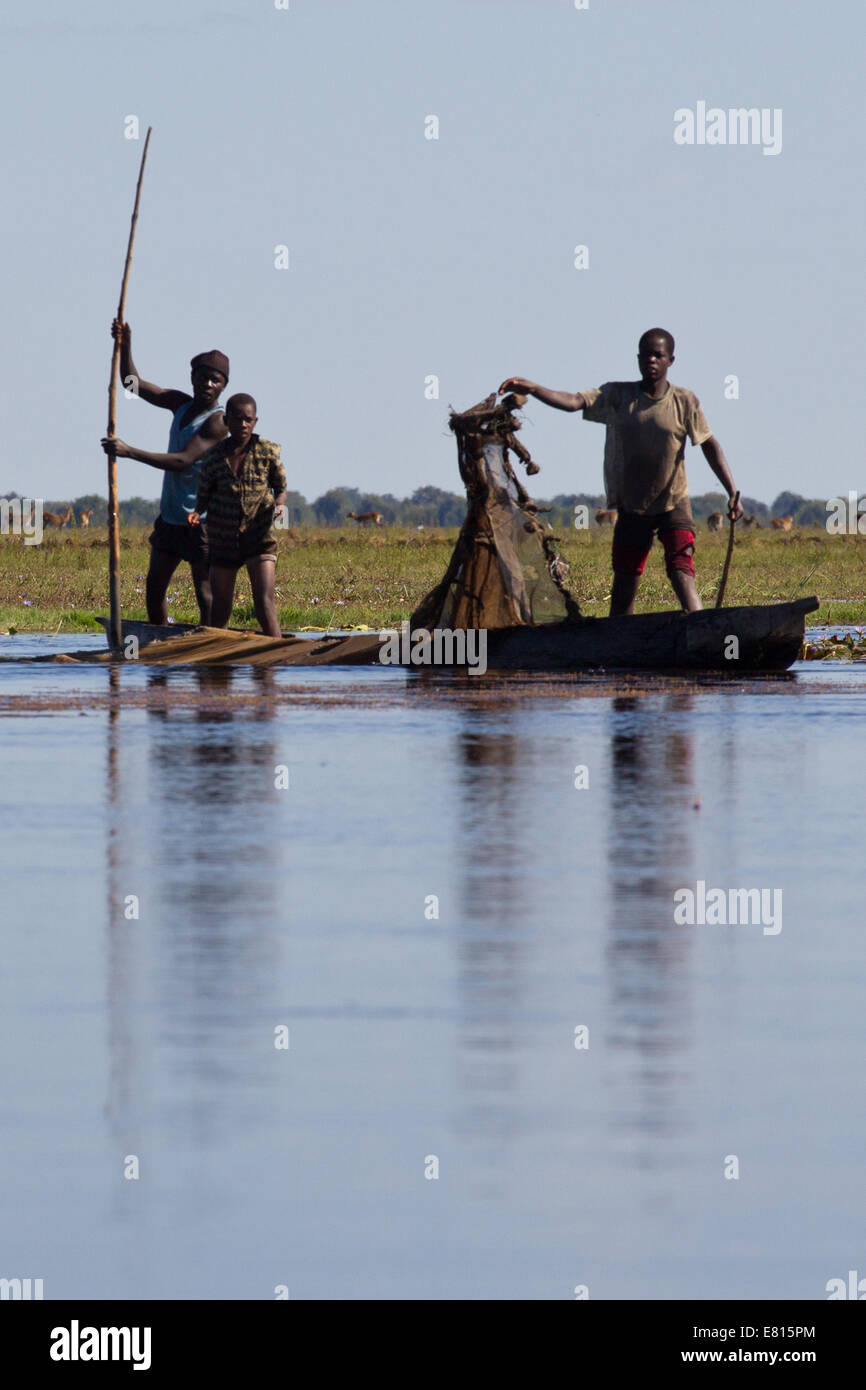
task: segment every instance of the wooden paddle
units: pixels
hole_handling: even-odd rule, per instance
[[[108,456],[108,526],[109,548],[109,593],[110,611],[109,644],[112,649],[120,650],[122,643],[120,592],[120,546],[116,456],[112,451]],[[152,127],[148,127],[141,160],[119,301],[116,316],[122,323],[124,319],[125,302],[138,214],[142,181]],[[113,439],[116,434],[116,403],[118,371],[120,354],[120,340],[116,338],[113,346],[108,397],[108,436]]]
[[[735,515],[740,498],[740,493],[738,489],[730,503],[729,512],[734,514],[730,516],[730,524],[729,537],[726,557],[722,577],[717,596],[715,608],[721,607],[725,591],[734,544],[734,537],[736,520]]]

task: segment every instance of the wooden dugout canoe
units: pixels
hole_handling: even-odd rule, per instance
[[[805,635],[805,615],[819,608],[819,599],[812,597],[786,603],[704,610],[689,614],[677,611],[616,618],[584,619],[579,623],[513,629],[488,635],[488,667],[492,669],[665,671],[778,672],[786,670],[797,660]]]
[[[785,671],[797,660],[805,634],[805,615],[820,607],[816,596],[785,603],[705,610],[689,614],[676,611],[499,629],[487,632],[487,670],[566,671],[599,670],[624,671],[716,671],[728,674]],[[287,634],[281,641],[246,632],[199,628],[181,623],[164,627],[128,620],[123,622],[123,637],[135,636],[140,644],[138,660],[162,664],[379,665],[382,642],[378,633],[298,638]],[[435,664],[463,670],[464,662],[431,660],[416,669],[431,669]]]

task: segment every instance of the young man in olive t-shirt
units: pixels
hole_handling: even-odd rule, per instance
[[[631,614],[645,563],[656,533],[664,546],[668,576],[684,611],[695,611],[703,607],[696,586],[693,560],[695,539],[684,461],[686,438],[699,447],[730,498],[729,518],[743,515],[740,503],[733,512],[735,488],[722,448],[711,432],[696,395],[667,381],[667,373],[674,360],[674,339],[668,331],[654,327],[640,337],[638,356],[640,382],[609,382],[599,388],[576,393],[554,391],[518,377],[508,378],[499,390],[531,395],[550,406],[570,412],[582,410],[586,419],[607,425],[604,471],[608,507],[617,509],[612,552],[614,574],[609,615]]]

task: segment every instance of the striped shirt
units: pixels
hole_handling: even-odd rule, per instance
[[[275,498],[286,490],[287,480],[280,458],[280,446],[253,434],[237,475],[233,471],[226,456],[235,448],[230,437],[216,444],[202,458],[198,489],[197,510],[201,513],[207,512],[207,535],[211,549],[219,552],[233,550],[243,538],[245,543],[276,539],[272,532]]]

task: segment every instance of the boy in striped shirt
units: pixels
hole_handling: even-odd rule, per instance
[[[234,394],[226,403],[225,418],[229,436],[209,450],[201,462],[196,509],[189,517],[189,525],[198,526],[206,515],[210,560],[210,583],[212,595],[211,626],[226,627],[232,611],[237,571],[244,564],[248,570],[257,620],[266,636],[281,637],[275,602],[276,535],[274,529],[275,516],[285,513],[287,480],[280,458],[280,446],[263,439],[253,431],[257,421],[256,401],[249,394]]]

